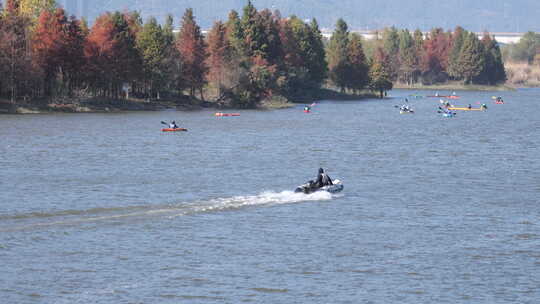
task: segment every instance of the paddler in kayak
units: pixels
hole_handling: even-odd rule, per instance
[[[314,185],[315,186],[319,188],[329,185],[333,185],[333,183],[330,177],[325,173],[323,168],[319,168],[318,175]]]
[[[169,124],[169,128],[174,129],[178,129],[179,127],[174,120]]]
[[[446,101],[442,99],[440,99],[440,103],[444,106],[443,107],[447,108],[450,107],[450,102],[448,101]]]

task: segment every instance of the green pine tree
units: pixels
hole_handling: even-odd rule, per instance
[[[165,80],[165,74],[166,67],[163,66],[166,55],[166,49],[167,39],[164,32],[153,16],[142,28],[137,38],[137,47],[143,59],[143,71],[145,88],[148,88],[150,95],[159,97],[159,91]]]
[[[327,48],[327,58],[328,62],[330,79],[333,83],[335,85],[340,88],[341,92],[344,92],[347,85],[347,76],[348,54],[349,34],[348,27],[345,21],[341,18],[337,20],[336,28],[333,33]]]
[[[447,70],[449,75],[458,81],[464,77],[461,75],[459,63],[458,61],[460,56],[464,41],[468,34],[469,33],[462,28],[458,26],[454,31],[452,38],[452,47],[450,51],[449,58],[448,68]]]
[[[483,68],[479,75],[475,77],[474,81],[480,83],[491,85],[495,85],[498,83],[506,81],[506,75],[499,46],[495,40],[486,32],[482,38],[481,43],[483,47],[484,53],[484,59],[485,57]]]
[[[469,84],[474,80],[472,79],[477,76],[481,73],[484,64],[485,58],[482,45],[474,33],[468,33],[464,41],[458,60],[459,70],[459,74],[464,78],[464,84]]]
[[[309,71],[310,78],[316,87],[320,87],[326,78],[328,73],[328,64],[325,57],[326,57],[325,49],[323,41],[323,37],[319,28],[318,23],[316,19],[312,19],[311,23],[309,24],[308,39],[306,45],[303,49],[305,56],[306,60],[305,61]]]
[[[399,43],[399,59],[400,63],[399,78],[403,81],[409,85],[412,85],[414,78],[414,74],[417,69],[418,71],[418,58],[415,49],[415,44],[412,36],[409,31],[405,29],[399,32]]]
[[[382,37],[382,41],[383,49],[389,57],[389,64],[388,71],[390,74],[392,80],[396,80],[398,76],[398,72],[400,68],[399,56],[400,40],[400,35],[398,34],[398,30],[394,27],[393,27],[383,29]]]

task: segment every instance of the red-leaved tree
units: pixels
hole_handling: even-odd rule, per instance
[[[219,21],[215,22],[208,36],[208,58],[207,60],[209,68],[208,76],[210,81],[213,82],[218,91],[218,96],[221,95],[222,84],[226,71],[225,71],[228,60],[230,46],[227,37],[226,25]]]
[[[186,85],[190,88],[190,96],[193,97],[196,89],[200,91],[201,97],[204,101],[203,88],[206,82],[206,76],[208,69],[206,62],[207,55],[205,42],[199,26],[196,24],[192,9],[188,8],[182,18],[180,31],[176,45],[180,55],[183,66],[183,74]]]
[[[428,82],[428,83],[444,81],[447,77],[446,71],[448,66],[448,60],[451,47],[451,40],[450,35],[445,33],[442,29],[434,29],[432,31],[424,42],[424,55],[421,62],[422,70],[424,74],[424,80]]]

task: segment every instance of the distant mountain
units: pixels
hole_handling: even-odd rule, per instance
[[[445,29],[453,29],[458,24],[471,31],[511,32],[540,31],[540,0],[408,0],[402,1],[388,0],[252,0],[257,9],[279,9],[283,16],[296,15],[302,19],[317,18],[322,28],[332,28],[339,17],[346,21],[351,29],[378,29],[393,25],[399,28],[403,28],[428,30],[434,27],[441,27]],[[91,23],[96,16],[105,11],[124,10],[139,10],[144,18],[154,16],[161,20],[169,13],[175,17],[176,24],[186,8],[193,8],[198,23],[204,28],[210,28],[215,20],[225,20],[231,8],[240,11],[248,0],[88,0],[57,0],[73,14],[86,16]]]

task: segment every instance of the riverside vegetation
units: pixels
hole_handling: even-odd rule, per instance
[[[487,32],[480,41],[475,34],[458,27],[451,33],[436,27],[425,36],[420,30],[411,32],[393,27],[384,29],[374,40],[365,41],[358,34],[350,32],[346,21],[339,19],[332,37],[327,41],[323,39],[316,19],[306,22],[294,16],[283,18],[278,11],[257,10],[249,0],[240,14],[233,10],[226,21],[216,21],[207,35],[203,34],[195,19],[192,9],[187,9],[181,19],[179,32],[175,35],[173,17],[169,15],[162,26],[154,17],[143,22],[138,12],[116,12],[101,14],[89,29],[86,21],[70,16],[53,1],[7,0],[0,16],[0,94],[5,104],[31,103],[44,105],[53,110],[74,109],[69,105],[78,104],[75,111],[100,107],[135,109],[196,104],[224,106],[240,108],[255,108],[268,101],[303,102],[330,96],[341,98],[375,92],[381,97],[397,83],[406,86],[442,84],[452,81],[464,84],[498,85],[507,78],[498,44]]]

